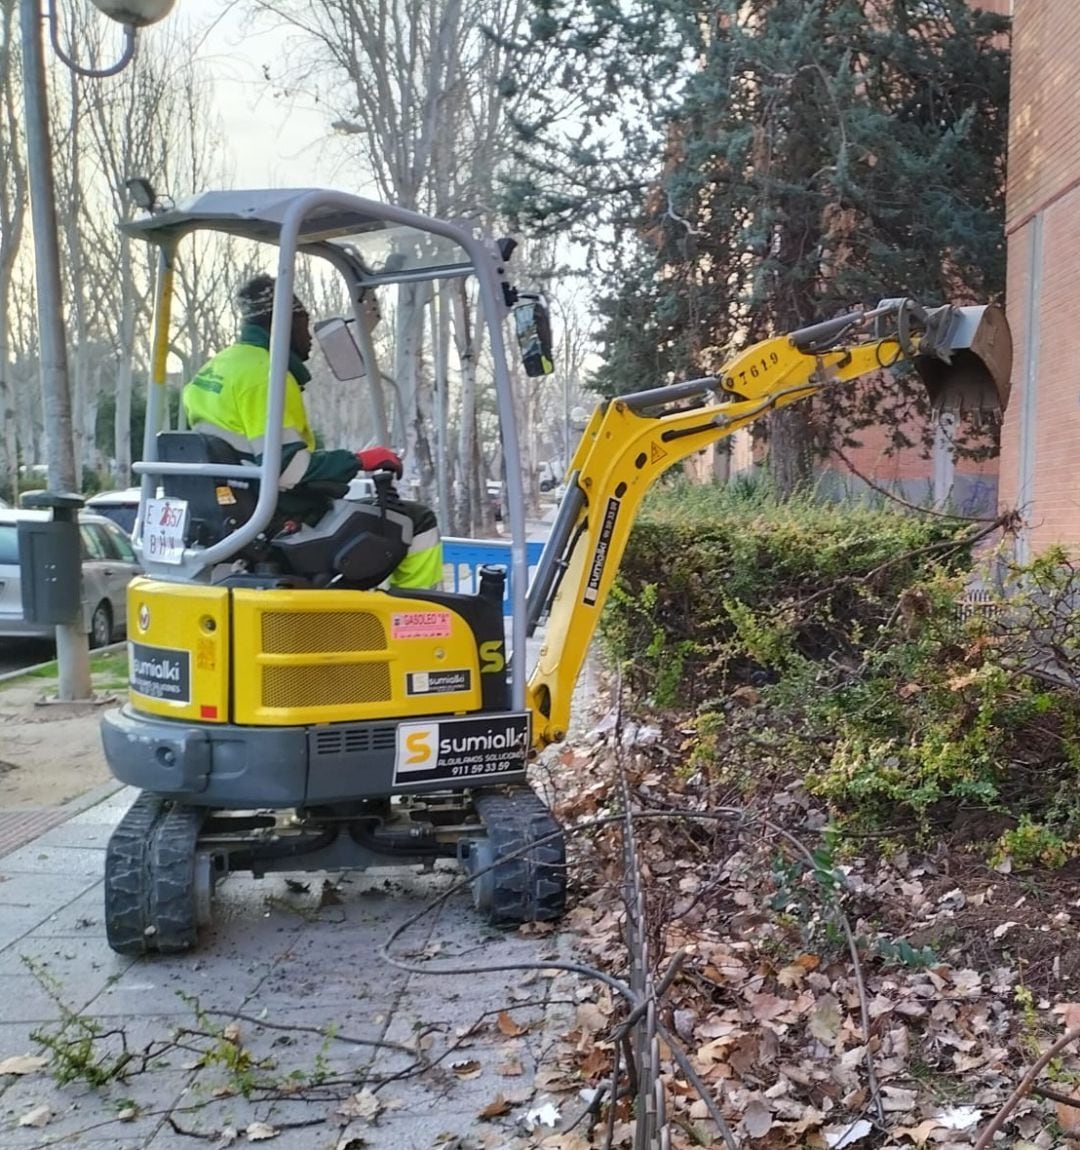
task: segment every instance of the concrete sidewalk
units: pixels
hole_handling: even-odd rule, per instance
[[[456,870],[423,874],[404,868],[346,875],[324,893],[322,874],[266,877],[229,876],[218,888],[214,926],[205,932],[198,950],[186,956],[131,960],[114,954],[106,944],[102,905],[103,858],[108,835],[135,795],[128,789],[117,791],[0,860],[0,1060],[41,1050],[32,1032],[60,1033],[65,1008],[111,1034],[105,1043],[151,1054],[146,1071],[93,1090],[81,1083],[59,1086],[47,1071],[0,1078],[0,1146],[12,1150],[60,1143],[104,1150],[188,1150],[199,1143],[170,1125],[208,1137],[210,1146],[258,1121],[278,1130],[271,1145],[300,1150],[364,1147],[523,1146],[536,1144],[542,1135],[524,1138],[523,1114],[550,1099],[533,1089],[536,1070],[556,1032],[569,1026],[551,1006],[553,980],[547,975],[506,973],[445,977],[400,973],[376,957],[391,930],[460,877]],[[406,935],[397,954],[462,966],[553,960],[561,944],[556,934],[528,937],[492,931],[473,910],[467,891],[456,894]],[[294,1097],[262,1102],[235,1094],[244,1077],[278,1084],[355,1076],[383,1077],[415,1064],[415,1054],[365,1046],[356,1040],[397,1043],[437,1061],[476,1022],[478,1031],[437,1065],[384,1085],[369,1082],[383,1108],[373,1123],[340,1115],[341,1102],[300,1100],[319,1091],[303,1085]],[[241,1013],[239,1044],[187,1036],[184,1050],[172,1044],[177,1027],[223,1026]],[[200,1065],[200,1049],[230,1055],[229,1046],[268,1066]],[[19,1119],[46,1105],[52,1115],[42,1127],[19,1125]],[[507,1114],[483,1121],[478,1113],[502,1095]],[[272,1025],[334,1028],[337,1036],[276,1028]],[[198,1022],[197,1009],[225,1012]]]
[[[474,910],[468,891],[457,892],[406,934],[394,953],[407,961],[466,967],[468,976],[402,973],[379,959],[378,950],[393,930],[461,878],[455,866],[420,874],[416,868],[383,869],[345,875],[229,876],[217,887],[213,924],[190,955],[131,960],[114,954],[107,945],[103,917],[104,852],[110,834],[137,794],[113,783],[60,808],[13,810],[0,830],[0,1060],[46,1053],[32,1034],[77,1036],[81,1027],[98,1027],[94,1049],[134,1052],[136,1073],[93,1090],[80,1081],[61,1086],[48,1068],[22,1076],[0,1074],[0,1148],[11,1150],[58,1145],[108,1150],[176,1150],[229,1144],[231,1130],[238,1146],[262,1137],[283,1150],[336,1150],[537,1146],[555,1130],[547,1126],[528,1136],[522,1118],[553,1100],[535,1082],[546,1051],[573,1026],[578,987],[567,975],[484,972],[489,964],[552,962],[570,948],[565,935],[494,932]],[[224,1027],[240,1014],[238,1043],[177,1033]],[[574,693],[579,723],[593,690],[588,666]],[[345,1079],[352,1104],[332,1100],[327,1082]],[[19,1121],[45,1105],[50,1111],[46,1125],[21,1125]],[[372,1120],[362,1116],[373,1104],[362,1092],[365,1078],[382,1108]],[[541,639],[530,639],[527,663],[532,666]],[[96,744],[97,713],[88,712],[80,722],[92,724]],[[251,1083],[273,1084],[273,1100]],[[47,739],[52,722],[35,730],[35,738]]]

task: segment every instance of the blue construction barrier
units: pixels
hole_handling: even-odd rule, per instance
[[[511,578],[510,574],[511,556],[511,545],[509,540],[486,540],[448,537],[443,539],[444,577],[444,588],[459,593],[475,593],[479,585],[479,569],[484,565],[503,566],[507,571],[507,580],[503,606],[504,615],[510,615]],[[527,541],[526,546],[528,567],[530,578],[539,561],[544,545],[544,541]]]

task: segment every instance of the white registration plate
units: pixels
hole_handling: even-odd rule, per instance
[[[182,499],[156,498],[147,501],[143,535],[143,557],[150,562],[180,564],[183,558],[184,538],[188,520],[188,502]]]

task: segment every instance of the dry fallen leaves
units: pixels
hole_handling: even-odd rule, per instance
[[[864,1118],[845,1125],[827,1128],[823,1131],[829,1150],[840,1150],[853,1145],[865,1138],[873,1132],[873,1125]]]
[[[46,1126],[52,1118],[51,1108],[46,1104],[40,1104],[21,1116],[18,1121],[19,1127],[31,1127],[40,1128]]]
[[[250,1142],[261,1141],[272,1139],[278,1137],[280,1132],[277,1128],[268,1123],[260,1121],[256,1121],[249,1124],[245,1129],[245,1135]]]
[[[505,1115],[512,1109],[512,1104],[502,1093],[498,1093],[493,1100],[481,1109],[478,1113],[479,1119],[487,1121]]]
[[[743,1126],[748,1138],[757,1139],[764,1137],[773,1126],[773,1113],[761,1100],[753,1099],[745,1108],[743,1114]]]
[[[677,830],[641,823],[638,848],[658,942],[657,968],[679,948],[687,953],[682,974],[666,993],[667,1023],[748,1143],[774,1150],[858,1150],[880,1136],[883,1146],[960,1150],[976,1140],[979,1126],[1005,1099],[1030,1059],[1022,1044],[1014,993],[1018,980],[1015,956],[1033,949],[1047,977],[1034,1001],[1041,1020],[1053,1009],[1066,1029],[1080,1024],[1080,1003],[1052,1006],[1080,968],[1080,946],[1071,939],[1080,901],[1055,887],[1045,915],[1003,874],[975,873],[942,842],[938,855],[921,855],[914,846],[881,858],[872,850],[844,861],[842,891],[823,898],[807,871],[778,883],[773,844],[763,844],[756,829],[724,838],[688,821]],[[620,970],[626,962],[624,910],[612,909],[609,893],[623,878],[613,833],[599,832],[586,859],[594,886],[570,915],[582,949],[601,967]],[[579,995],[564,1057],[541,1070],[541,1090],[571,1092],[571,1082],[595,1084],[610,1073],[611,1053],[602,1040],[621,1021],[620,1009],[604,1012]],[[624,749],[619,760],[647,806],[707,807],[713,798],[707,773],[697,782],[672,772],[672,748],[697,748],[696,731],[675,727],[663,756],[651,748]],[[609,804],[616,767],[610,744],[564,758],[561,814],[595,813]],[[761,812],[816,850],[811,827],[826,825],[827,815],[799,781],[774,792]],[[1008,1130],[1010,1145],[1053,1150],[1045,1132],[1054,1104],[1031,1099]],[[856,934],[873,924],[861,953],[861,982],[847,956],[829,937],[829,905],[845,901]],[[668,1080],[669,1105],[683,1120],[707,1122],[707,1109],[687,1081],[675,1072]],[[915,1058],[958,1084],[955,1104],[941,1108],[939,1095],[911,1072]],[[865,1061],[872,1059],[886,1116],[885,1130],[874,1126]],[[1059,1123],[1068,1134],[1080,1120],[1080,1109],[1060,1104]],[[1080,1072],[1080,1048],[1069,1057],[1068,1073]],[[863,1032],[862,1007],[869,1017],[869,1035]]]
[[[1070,1139],[1080,1139],[1080,1092],[1074,1087],[1068,1093],[1077,1100],[1075,1105],[1068,1105],[1060,1101],[1055,1101],[1055,1111],[1058,1125],[1065,1136]]]
[[[523,1121],[527,1130],[531,1132],[543,1126],[552,1128],[557,1125],[561,1117],[559,1109],[553,1104],[549,1102],[529,1110],[524,1116]]]
[[[25,1075],[33,1073],[45,1067],[48,1063],[48,1059],[44,1057],[31,1055],[19,1055],[9,1057],[0,1062],[0,1075]]]
[[[502,1035],[506,1037],[519,1037],[527,1033],[530,1029],[528,1025],[519,1024],[507,1011],[504,1010],[499,1013],[497,1020],[497,1028]]]
[[[336,1113],[341,1116],[350,1119],[359,1119],[370,1122],[375,1120],[383,1108],[382,1102],[368,1087],[358,1093],[350,1096],[337,1108]]]

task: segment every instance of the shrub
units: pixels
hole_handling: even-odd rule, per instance
[[[911,834],[963,829],[1018,865],[1061,865],[1080,838],[1080,575],[1059,551],[1013,573],[1013,594],[995,613],[962,619],[956,605],[971,570],[971,531],[953,521],[865,507],[825,505],[804,497],[781,505],[764,494],[673,486],[650,501],[633,534],[603,630],[631,685],[660,704],[695,709],[688,765],[713,782],[744,790],[797,777],[828,806],[837,827]]]
[[[679,697],[689,704],[739,683],[767,683],[804,660],[851,659],[895,610],[898,597],[929,564],[934,555],[944,554],[942,570],[960,572],[971,564],[965,547],[955,543],[956,525],[940,519],[923,519],[865,507],[855,508],[815,501],[810,495],[781,503],[759,488],[736,489],[675,483],[661,488],[649,498],[633,530],[602,628],[610,651],[626,668],[633,687],[669,703]]]

